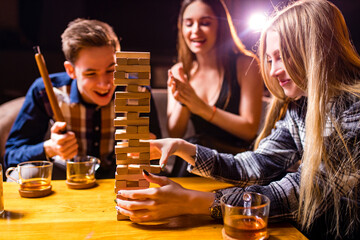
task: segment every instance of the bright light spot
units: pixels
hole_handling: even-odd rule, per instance
[[[265,15],[260,13],[256,13],[252,15],[251,16],[249,20],[249,26],[252,30],[256,31],[260,31],[264,28],[267,19]]]

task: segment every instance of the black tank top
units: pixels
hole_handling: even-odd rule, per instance
[[[195,131],[196,135],[188,139],[191,142],[200,144],[210,148],[214,148],[220,152],[232,153],[234,154],[246,150],[250,145],[250,143],[246,141],[241,139],[230,133],[205,120],[197,115],[191,113],[191,120],[194,126]],[[216,107],[235,114],[239,115],[240,87],[237,78],[237,71],[236,64],[237,56],[234,54],[230,62],[231,65],[230,70],[229,79],[225,79],[225,75],[222,85],[219,96],[215,104]],[[228,103],[225,109],[225,105],[227,100],[229,88],[231,89],[231,96]]]

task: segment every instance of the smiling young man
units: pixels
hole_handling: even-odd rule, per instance
[[[45,159],[55,158],[54,164],[55,178],[65,179],[65,159],[70,159],[77,155],[91,155],[100,158],[101,162],[100,167],[96,173],[96,178],[113,178],[115,170],[114,149],[114,131],[113,121],[115,117],[113,99],[115,88],[113,81],[113,74],[115,67],[115,52],[120,50],[119,40],[113,30],[108,24],[95,20],[76,19],[70,23],[62,35],[62,49],[66,59],[64,65],[66,72],[50,74],[51,81],[66,123],[53,121],[53,115],[42,79],[38,79],[33,83],[28,92],[23,106],[10,133],[6,146],[5,162],[7,167],[14,166],[20,162]],[[50,137],[46,137],[50,121],[52,124]],[[62,132],[67,129],[66,133]]]

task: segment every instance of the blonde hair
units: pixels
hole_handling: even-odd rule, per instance
[[[277,80],[269,76],[269,65],[266,58],[266,36],[268,31],[274,31],[279,34],[280,42],[280,54],[287,72],[296,85],[307,94],[306,134],[304,151],[302,159],[298,220],[305,230],[309,230],[313,221],[317,217],[317,210],[330,194],[332,202],[326,202],[327,207],[334,206],[334,220],[331,230],[339,235],[340,205],[340,198],[345,197],[351,200],[355,200],[354,204],[350,200],[346,207],[347,216],[351,219],[346,232],[351,233],[359,219],[356,202],[357,198],[356,188],[359,183],[358,170],[355,161],[359,162],[359,148],[353,149],[348,147],[355,143],[346,142],[338,122],[333,115],[334,108],[328,108],[336,98],[336,111],[345,111],[347,99],[352,96],[360,97],[360,57],[351,43],[345,21],[339,9],[331,3],[325,0],[302,0],[293,3],[284,9],[277,12],[261,35],[259,52],[261,67],[261,72],[267,87],[274,96],[267,115],[264,128],[256,141],[256,148],[259,144],[260,140],[269,135],[277,120],[283,117],[290,99],[286,97]],[[327,121],[331,121],[336,139],[330,143],[324,137]],[[345,193],[339,192],[336,186],[341,185],[349,186],[350,176],[355,176],[356,184]],[[349,177],[346,179],[338,179],[341,174]],[[341,182],[333,183],[334,178]]]

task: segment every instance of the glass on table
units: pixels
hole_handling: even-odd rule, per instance
[[[7,169],[6,173],[6,177],[11,180],[18,183],[20,186],[19,192],[22,197],[41,197],[49,195],[52,192],[51,187],[51,179],[52,175],[53,163],[46,161],[30,161],[26,162],[18,163],[17,167],[11,167]],[[13,170],[14,174],[10,174]]]
[[[220,199],[224,223],[223,236],[224,239],[236,239],[259,240],[263,240],[268,238],[267,226],[270,206],[270,202],[269,198],[264,195],[258,193],[250,192],[244,192],[244,193],[240,201],[234,204],[234,195],[230,194],[225,195]]]
[[[74,189],[80,189],[89,188],[94,186],[96,182],[95,175],[95,171],[97,167],[100,163],[99,159],[95,157],[86,155],[88,156],[76,156],[72,159],[66,161],[66,178],[67,178],[66,182],[68,187]]]

